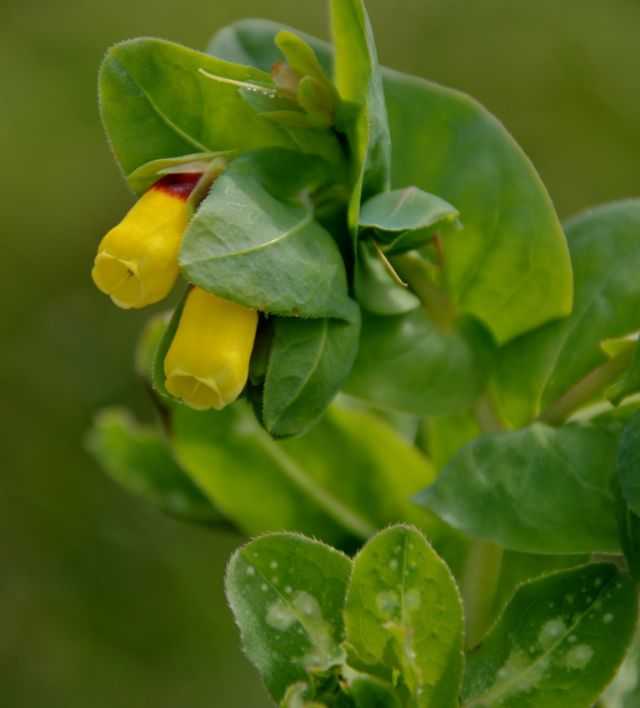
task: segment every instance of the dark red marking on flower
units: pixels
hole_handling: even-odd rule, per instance
[[[202,176],[202,173],[177,173],[167,175],[154,184],[152,189],[157,189],[165,192],[171,195],[186,201]]]

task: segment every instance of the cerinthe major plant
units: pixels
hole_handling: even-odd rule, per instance
[[[94,283],[121,307],[142,307],[164,299],[181,275],[186,292],[172,316],[154,316],[142,336],[135,361],[159,414],[157,424],[140,425],[119,409],[100,412],[88,441],[110,475],[170,513],[209,525],[225,523],[256,539],[239,549],[229,564],[225,587],[247,651],[274,701],[285,707],[458,706],[640,706],[637,612],[640,565],[640,361],[636,343],[640,317],[640,199],[600,206],[560,226],[552,202],[530,162],[498,121],[468,95],[379,67],[366,12],[360,0],[331,0],[333,46],[264,20],[243,21],[217,32],[205,54],[153,38],[119,43],[108,52],[100,71],[101,113],[114,154],[139,201],[100,244],[93,271]]]

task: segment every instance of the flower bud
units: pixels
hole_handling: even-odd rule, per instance
[[[183,173],[168,175],[156,183],[144,193],[119,224],[107,233],[100,244],[92,272],[93,281],[100,290],[111,297],[115,304],[125,309],[142,307],[163,299],[171,290],[178,275],[178,253],[182,237],[188,221],[187,198],[198,182],[200,174]]]
[[[258,315],[256,311],[223,299],[194,287],[187,296],[177,329],[164,361],[165,387],[170,394],[197,410],[215,409],[220,410],[237,398],[242,391],[247,381],[250,360],[258,322]]]

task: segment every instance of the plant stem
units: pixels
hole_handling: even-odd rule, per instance
[[[391,264],[400,277],[408,284],[419,299],[433,322],[442,329],[450,329],[455,321],[457,312],[453,303],[447,293],[433,283],[429,270],[429,265],[424,259],[414,254],[406,253],[391,258]]]
[[[493,610],[503,557],[503,549],[497,545],[484,541],[476,540],[471,543],[462,582],[462,593],[465,612],[466,630],[466,648],[471,649],[481,642],[488,628]]]
[[[588,403],[607,386],[614,383],[630,365],[635,354],[635,348],[629,347],[590,372],[549,406],[538,416],[537,421],[551,425],[561,425],[577,410]]]

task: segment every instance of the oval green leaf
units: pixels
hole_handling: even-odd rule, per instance
[[[357,306],[348,296],[346,272],[340,252],[331,235],[314,219],[312,206],[303,195],[328,181],[327,164],[320,159],[283,149],[273,148],[254,152],[234,159],[217,180],[191,221],[183,240],[180,256],[181,269],[187,280],[218,296],[261,311],[284,315],[316,318],[335,317],[353,321],[357,316]]]
[[[633,634],[637,612],[637,598],[628,576],[610,564],[594,564],[575,569],[556,573],[531,582],[518,589],[499,620],[478,649],[467,658],[463,690],[463,704],[465,708],[495,706],[518,708],[541,706],[548,708],[580,708],[592,705],[614,675],[625,654]]]
[[[538,423],[522,430],[487,434],[470,443],[454,456],[433,486],[422,493],[417,500],[456,528],[471,535],[511,549],[525,552],[569,554],[597,551],[619,552],[612,487],[616,468],[617,435],[596,425],[570,424],[556,430]]]
[[[345,620],[347,640],[365,663],[385,665],[400,672],[416,706],[446,708],[457,706],[463,663],[463,624],[461,598],[451,572],[416,528],[397,526],[381,531],[367,543],[355,558],[345,606]]]
[[[343,663],[345,657],[341,644],[344,633],[342,612],[347,583],[351,569],[351,561],[338,551],[317,541],[293,534],[278,533],[266,535],[240,548],[231,558],[227,571],[225,585],[228,600],[240,629],[244,651],[259,670],[272,697],[276,700],[282,699],[289,685],[303,681],[311,675],[325,674]]]
[[[295,146],[285,130],[258,115],[241,97],[235,84],[214,81],[205,77],[200,70],[234,81],[272,84],[268,73],[252,68],[233,64],[164,40],[143,38],[118,43],[108,51],[100,69],[99,90],[102,120],[114,152],[126,176],[149,161],[202,152],[233,150],[246,151],[265,146]]]
[[[358,349],[360,326],[360,319],[352,323],[340,320],[324,319],[303,320],[298,318],[276,318],[274,330],[274,337],[270,352],[262,398],[262,421],[266,430],[276,438],[288,437],[304,433],[316,423],[337,393],[351,370]]]

